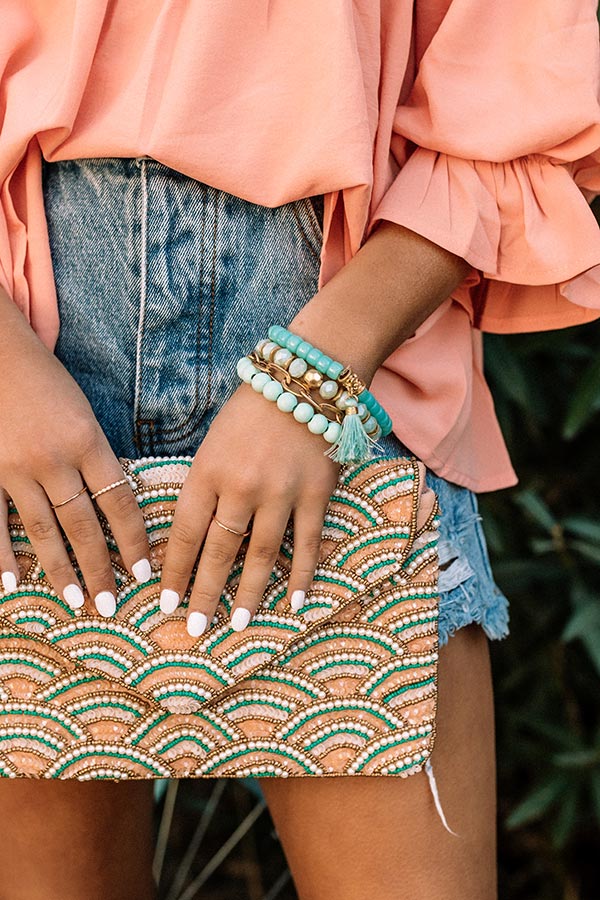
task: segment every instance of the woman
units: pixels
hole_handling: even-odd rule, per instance
[[[296,548],[289,591],[301,603],[315,569],[324,510],[338,473],[319,440],[237,381],[234,362],[278,322],[354,368],[393,416],[394,432],[383,444],[389,454],[412,451],[424,461],[442,505],[439,698],[432,792],[426,778],[262,778],[261,783],[302,898],[431,897],[496,897],[494,728],[488,642],[508,634],[506,599],[492,582],[475,493],[516,484],[482,372],[481,331],[535,330],[597,319],[600,238],[586,199],[598,188],[598,39],[593,2],[507,1],[484,9],[474,0],[420,0],[411,2],[251,2],[225,4],[60,0],[49,9],[34,0],[3,0],[0,159],[0,323],[1,516],[6,522],[6,495],[13,498],[48,578],[71,606],[82,604],[81,587],[67,557],[59,525],[72,544],[88,590],[102,616],[114,613],[115,582],[89,495],[122,477],[117,456],[194,454],[170,534],[161,582],[164,615],[178,606],[200,553],[187,621],[191,635],[207,629],[242,533],[252,518],[252,538],[231,624],[243,629],[258,605],[289,517],[293,516]],[[0,848],[1,898],[153,898],[151,872],[151,791],[147,783],[18,782],[0,784],[2,819],[11,823]],[[127,566],[141,582],[149,576],[148,545],[141,516],[127,484],[99,496]],[[5,528],[0,531],[0,567],[6,592],[14,588],[18,574]]]

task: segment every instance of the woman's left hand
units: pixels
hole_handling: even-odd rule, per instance
[[[324,517],[329,500],[337,482],[339,466],[323,454],[328,446],[320,435],[314,435],[302,424],[257,393],[247,384],[241,384],[217,415],[196,454],[178,498],[166,548],[161,580],[161,609],[167,614],[174,610],[187,590],[194,564],[202,547],[189,604],[187,627],[190,635],[199,636],[210,624],[243,538],[219,526],[212,516],[236,532],[252,531],[232,614],[232,628],[242,630],[256,612],[274,567],[289,519],[293,515],[294,545],[292,566],[287,593],[294,610],[299,609],[310,586],[318,563]]]

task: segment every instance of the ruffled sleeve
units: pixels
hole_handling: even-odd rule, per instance
[[[576,324],[600,317],[600,230],[588,203],[600,190],[600,108],[598,96],[600,54],[595,2],[584,0],[562,3],[551,0],[507,0],[487,5],[474,0],[417,0],[414,42],[417,58],[414,84],[395,112],[391,148],[394,176],[370,218],[366,237],[381,218],[399,223],[469,261],[473,272],[452,296],[468,311],[472,324],[484,331],[503,332],[542,330]]]
[[[37,138],[32,138],[27,146],[23,156],[15,167],[2,179],[0,172],[0,284],[21,310],[43,342],[50,348],[54,346],[59,326],[58,312],[41,185],[41,152]],[[32,297],[36,297],[36,303],[32,303]]]

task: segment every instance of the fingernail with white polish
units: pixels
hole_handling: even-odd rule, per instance
[[[11,571],[4,571],[1,576],[2,584],[5,592],[11,592],[16,590],[17,584],[17,580],[15,574]]]
[[[175,591],[170,589],[162,589],[160,596],[160,607],[162,612],[166,614],[172,613],[178,606],[180,602],[179,594]]]
[[[74,609],[79,608],[84,604],[84,596],[79,584],[72,583],[67,585],[63,590],[63,597],[70,607]]]
[[[143,558],[132,565],[132,572],[138,583],[143,583],[148,581],[152,576],[151,564],[147,558]]]
[[[113,615],[116,609],[116,600],[114,594],[109,591],[101,591],[94,599],[95,604],[99,613],[105,617],[109,617]]]
[[[301,590],[296,590],[292,593],[290,602],[292,610],[297,611],[303,606],[305,599],[305,592]]]
[[[249,623],[251,616],[250,610],[242,607],[239,607],[235,609],[231,618],[231,625],[234,630],[239,631],[243,630]]]
[[[192,611],[187,618],[187,629],[189,634],[194,637],[200,636],[205,630],[207,623],[207,617],[202,613],[198,611]]]

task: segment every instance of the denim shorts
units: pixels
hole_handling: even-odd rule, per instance
[[[117,456],[194,454],[218,410],[238,386],[235,362],[264,336],[272,323],[287,324],[317,290],[322,240],[323,195],[307,197],[273,208],[258,205],[191,178],[148,157],[81,159],[43,164],[43,187],[61,326],[55,354],[83,389]],[[427,471],[427,482],[437,493],[442,511],[440,526],[440,599],[439,642],[441,647],[456,630],[475,621],[492,640],[508,635],[508,601],[493,579],[475,493]],[[392,433],[380,442],[389,456],[410,452]]]

